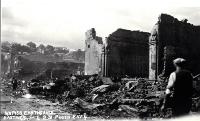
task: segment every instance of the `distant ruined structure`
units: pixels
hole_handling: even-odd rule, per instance
[[[149,67],[148,58],[149,52],[148,43],[148,39],[150,34],[146,32],[134,31],[127,30],[123,29],[118,29],[107,37],[106,44],[105,52],[104,65],[104,73],[103,75],[111,77],[118,76],[124,76],[126,75],[130,77],[148,77],[148,65]]]
[[[2,52],[1,53],[1,74],[9,74],[11,71],[11,54],[10,53]]]
[[[200,26],[195,26],[189,23],[187,23],[187,20],[180,21],[173,17],[169,15],[163,14],[162,13],[159,17],[158,21],[153,28],[149,40],[149,79],[158,79],[158,77],[168,77],[171,72],[175,69],[173,65],[172,60],[178,57],[182,57],[188,60],[188,68],[192,71],[193,75],[200,73],[200,50],[199,52],[200,44]]]
[[[103,42],[101,37],[96,36],[96,32],[94,28],[93,28],[89,30],[85,33],[86,38],[85,43],[85,75],[87,75],[100,74],[101,72],[101,65],[102,61],[101,60],[102,52]]]

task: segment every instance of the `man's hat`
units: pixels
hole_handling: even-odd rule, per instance
[[[182,58],[175,58],[177,59],[173,60],[174,65],[181,66],[183,66],[185,64],[186,60]]]

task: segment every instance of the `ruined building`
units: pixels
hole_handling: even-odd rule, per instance
[[[126,75],[130,77],[148,77],[148,68],[149,64],[148,61],[149,50],[148,43],[148,39],[150,34],[146,32],[134,31],[127,30],[123,29],[119,29],[114,32],[108,36],[106,41],[105,55],[103,59],[104,65],[102,69],[104,74],[102,75],[111,77],[114,76],[124,76]]]
[[[172,60],[178,57],[182,57],[188,60],[188,68],[192,71],[193,75],[200,73],[200,53],[199,49],[200,45],[200,26],[195,26],[189,23],[187,23],[187,20],[180,21],[177,19],[169,15],[163,14],[162,13],[159,17],[158,21],[153,28],[149,40],[149,49],[150,47],[149,54],[149,78],[154,80],[155,79],[159,77],[168,77],[171,72],[175,69],[173,65]]]
[[[96,32],[94,28],[93,28],[89,30],[85,33],[86,38],[85,43],[85,75],[88,75],[99,74],[101,70],[101,56],[103,44],[102,38],[97,36],[96,37]]]

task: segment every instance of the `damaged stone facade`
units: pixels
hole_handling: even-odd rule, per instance
[[[161,14],[158,19],[158,21],[153,28],[151,34],[149,38],[149,79],[158,79],[158,77],[168,77],[171,72],[175,69],[172,62],[174,58],[180,57],[184,58],[188,60],[188,67],[194,75],[200,73],[200,51],[198,51],[198,50],[200,46],[200,26],[195,26],[189,23],[188,24],[186,19],[185,19],[181,21],[169,15],[163,14]]]
[[[148,58],[149,52],[148,43],[148,39],[150,34],[146,32],[134,31],[127,30],[123,29],[118,29],[107,37],[106,44],[107,44],[105,50],[106,56],[104,60],[105,64],[105,75],[109,77],[120,76],[124,76],[126,75],[130,77],[148,77],[148,65],[149,67]]]
[[[101,56],[103,44],[102,38],[97,36],[96,37],[96,32],[94,28],[93,28],[89,30],[85,33],[86,38],[85,43],[85,75],[89,75],[98,74],[101,72],[101,65],[102,61],[101,60]]]

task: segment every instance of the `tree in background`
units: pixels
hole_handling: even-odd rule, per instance
[[[69,49],[64,48],[60,47],[55,47],[54,51],[56,52],[54,53],[65,53],[65,54],[69,53]]]
[[[5,41],[1,43],[1,50],[4,52],[10,52],[11,48],[12,45],[10,45],[12,44],[7,41]]]
[[[34,52],[36,51],[36,44],[32,42],[28,42],[27,45],[29,48],[30,46],[31,51]]]
[[[42,44],[41,43],[38,47],[38,48],[45,49],[45,46]]]
[[[37,51],[43,54],[44,54],[45,50],[45,46],[42,44],[41,44],[37,47]]]
[[[25,52],[30,53],[31,51],[31,50],[28,46],[24,45],[22,45],[21,48],[21,52]]]
[[[16,54],[25,52],[30,53],[31,51],[31,50],[28,46],[19,44],[17,43],[13,43],[11,47],[11,51]]]
[[[14,54],[14,55],[19,53],[20,51],[21,53],[21,44],[15,43],[13,43],[11,47],[11,53]]]
[[[50,45],[47,45],[46,48],[45,53],[48,54],[53,54],[54,52],[54,47]]]

